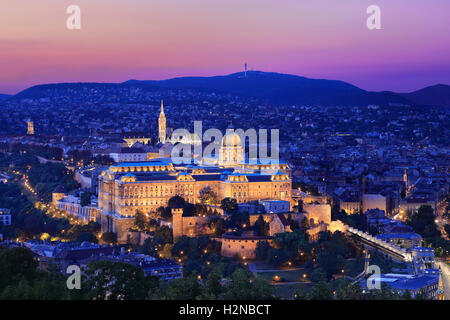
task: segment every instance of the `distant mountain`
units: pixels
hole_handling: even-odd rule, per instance
[[[439,85],[430,86],[413,92],[407,93],[400,93],[399,95],[404,97],[409,100],[417,104],[428,105],[434,105],[439,106],[450,107],[450,86],[443,84],[437,84]]]
[[[364,91],[352,85],[341,81],[337,81],[316,79],[310,79],[299,76],[284,74],[255,71],[248,71],[246,78],[243,72],[223,76],[203,77],[183,77],[157,81],[143,81],[131,80],[124,83],[144,83],[173,88],[187,88],[208,89],[230,93],[255,97],[261,97],[265,98],[269,97],[284,98],[284,93],[290,97],[300,94],[310,96],[304,91],[311,90],[324,90],[334,94],[359,93]]]
[[[384,104],[394,103],[401,104],[410,104],[411,102],[405,98],[397,95],[385,92],[376,93],[366,91],[346,82],[336,80],[314,79],[294,75],[257,71],[249,71],[245,77],[244,71],[224,76],[202,77],[183,77],[157,81],[153,80],[130,80],[123,83],[128,84],[149,84],[169,88],[182,88],[210,90],[246,96],[266,99],[272,102],[283,103],[314,104],[333,105]]]
[[[412,93],[378,92],[366,91],[351,84],[339,80],[312,79],[294,75],[256,71],[248,71],[246,75],[242,72],[223,76],[201,77],[182,77],[163,80],[131,80],[121,83],[66,83],[39,85],[24,90],[10,99],[17,100],[29,98],[34,99],[46,99],[50,97],[54,99],[60,96],[72,96],[74,100],[81,101],[87,94],[97,101],[105,101],[115,99],[119,101],[128,102],[124,89],[129,93],[137,89],[141,91],[151,91],[173,89],[185,89],[232,94],[263,99],[273,103],[292,104],[337,105],[366,105],[370,104],[389,105],[411,105],[450,106],[450,86],[440,85],[429,87]]]
[[[10,97],[11,97],[11,95],[5,94],[0,94],[0,100],[4,100]]]

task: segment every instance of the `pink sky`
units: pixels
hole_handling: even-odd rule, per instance
[[[242,0],[38,0],[0,0],[0,93],[15,93],[32,85],[43,83],[86,81],[121,82],[130,79],[163,79],[177,76],[200,75],[204,76],[224,74],[240,71],[246,61],[251,69],[296,74],[309,77],[344,80],[368,90],[412,91],[428,85],[439,83],[450,84],[450,23],[448,17],[450,10],[450,0]],[[66,8],[72,4],[80,5],[82,15],[82,30],[71,31],[66,28]],[[374,3],[381,7],[382,30],[367,30],[366,25],[366,7]]]

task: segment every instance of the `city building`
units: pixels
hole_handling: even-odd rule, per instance
[[[76,265],[83,269],[88,266],[91,261],[106,261],[127,263],[133,265],[142,269],[145,276],[154,276],[163,281],[168,281],[182,277],[182,266],[169,259],[158,259],[151,256],[135,252],[126,252],[124,248],[119,248],[107,245],[102,245],[86,242],[80,244],[74,243],[44,243],[43,242],[26,242],[24,245],[34,253],[39,264],[39,269],[48,271],[51,267],[65,274],[68,266]]]
[[[434,212],[436,212],[437,204],[436,200],[432,198],[425,196],[414,196],[414,195],[408,197],[400,202],[399,209],[400,209],[400,213],[414,213],[418,211],[421,206],[430,206],[433,208]]]
[[[236,199],[239,204],[253,200],[285,200],[290,202],[291,181],[287,174],[279,171],[271,175],[258,173],[245,174],[237,172],[225,172],[219,167],[212,168],[192,167],[176,168],[169,160],[154,160],[154,161],[131,163],[122,163],[110,166],[108,170],[104,171],[99,178],[99,208],[102,212],[102,225],[108,226],[105,231],[116,232],[115,224],[122,219],[130,222],[138,209],[145,213],[154,212],[159,206],[166,206],[169,199],[177,195],[182,197],[190,203],[199,203],[201,191],[207,188],[211,190],[216,194],[218,199],[222,199],[228,197]]]
[[[37,241],[30,241],[23,244],[35,254],[41,270],[47,270],[54,268],[65,274],[68,266],[73,265],[78,265],[80,268],[85,267],[93,260],[97,257],[102,257],[110,255],[114,253],[114,247],[106,245],[99,245],[87,242],[82,242],[81,244],[60,242],[56,243]]]
[[[317,204],[313,203],[311,204],[304,204],[303,207],[303,215],[306,219],[306,220],[310,225],[322,223],[329,224],[331,223],[331,206],[328,204]]]
[[[147,151],[141,148],[133,147],[130,147],[126,148],[119,148],[121,149],[110,153],[109,155],[114,161],[118,163],[121,162],[133,162],[146,161],[147,159]]]
[[[143,261],[139,262],[138,266],[144,271],[144,276],[152,276],[156,277],[165,282],[184,277],[183,276],[182,269],[183,267],[172,260],[168,259],[156,259],[152,261]]]
[[[114,262],[120,262],[130,264],[135,266],[143,270],[145,277],[150,276],[157,277],[161,281],[167,282],[176,279],[182,278],[183,276],[182,270],[183,266],[170,259],[161,259],[155,258],[151,256],[146,255],[135,252],[130,252],[128,253],[123,250],[121,250],[119,254],[115,252],[111,255],[99,257],[95,258],[98,260],[106,260]]]
[[[348,214],[356,214],[360,212],[361,210],[361,203],[359,199],[357,198],[344,197],[339,200],[339,208],[344,211]]]
[[[219,152],[219,160],[216,165],[188,164],[174,164],[170,158],[153,159],[143,162],[124,162],[112,165],[99,176],[98,199],[98,207],[101,213],[97,222],[101,223],[103,232],[117,232],[119,242],[125,242],[125,231],[131,227],[137,210],[146,213],[155,212],[160,206],[167,206],[168,200],[175,196],[181,196],[188,202],[195,204],[200,202],[201,193],[205,190],[210,190],[216,195],[218,199],[235,198],[239,204],[257,200],[281,200],[286,202],[267,202],[266,207],[283,206],[283,212],[288,206],[293,207],[291,195],[291,180],[288,173],[289,166],[284,163],[271,165],[255,162],[249,168],[249,163],[244,161],[242,143],[239,135],[235,133],[232,129],[228,129],[222,140]],[[165,116],[162,103],[159,120],[160,130],[160,139],[165,139],[162,135],[165,128]]]
[[[413,299],[419,294],[424,294],[429,299],[438,300],[439,284],[439,273],[434,275],[422,274],[417,275],[403,274],[382,274],[377,278],[372,277],[371,280],[374,283],[384,284],[391,288],[391,290],[400,294],[404,294],[408,290]],[[369,290],[367,287],[367,279],[360,280],[360,285],[364,293]]]
[[[0,208],[0,224],[7,225],[7,226],[11,225],[11,214],[10,209],[2,208]]]
[[[54,204],[57,208],[62,210],[71,215],[75,216],[81,220],[82,222],[87,223],[91,221],[96,221],[100,213],[97,204],[97,199],[94,197],[91,198],[91,204],[87,206],[81,206],[81,202],[80,198],[72,195],[66,195],[62,198],[58,198],[58,196],[54,197],[58,199]]]
[[[34,123],[31,119],[27,119],[27,135],[33,135],[35,134],[34,127]]]
[[[148,145],[151,143],[151,139],[147,134],[139,132],[126,132],[128,133],[123,133],[122,138],[130,148],[137,143],[140,143],[144,145]]]
[[[283,200],[260,200],[259,202],[263,207],[264,208],[266,213],[285,213],[290,211],[290,209],[291,205],[289,201]]]
[[[377,238],[390,243],[396,245],[400,247],[411,249],[415,247],[421,247],[422,245],[422,238],[419,234],[411,232],[406,232],[408,233],[385,233],[377,235],[376,238]]]
[[[271,222],[270,220],[269,227],[269,235],[274,237],[277,233],[292,232],[289,221],[286,218],[284,214],[278,213],[273,215],[273,218]]]

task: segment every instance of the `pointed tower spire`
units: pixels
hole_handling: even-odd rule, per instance
[[[165,143],[166,139],[167,132],[166,125],[166,118],[164,112],[163,100],[161,100],[161,109],[160,114],[158,120],[158,132],[159,142],[164,143]]]

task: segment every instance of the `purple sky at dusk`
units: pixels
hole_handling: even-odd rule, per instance
[[[246,61],[250,69],[295,74],[313,78],[322,78],[343,80],[367,90],[411,91],[430,85],[440,83],[450,84],[450,0],[444,0],[190,0],[0,0],[0,93],[15,93],[32,85],[44,83],[85,81],[120,82],[130,79],[162,79],[179,76],[209,76],[239,72]],[[82,29],[71,31],[66,28],[66,8],[73,3],[81,7]],[[382,30],[368,30],[366,26],[366,8],[373,4],[380,5]]]

